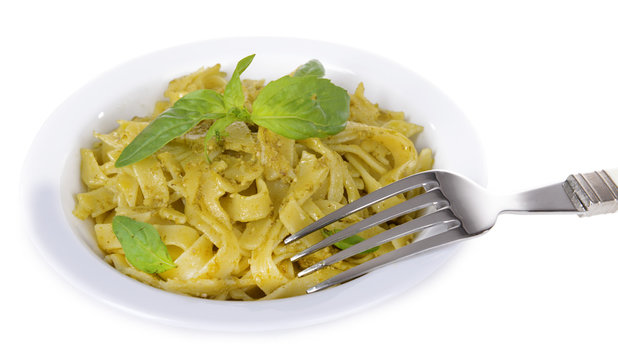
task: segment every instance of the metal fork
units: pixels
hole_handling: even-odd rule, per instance
[[[493,227],[499,214],[504,213],[576,213],[582,216],[618,212],[618,169],[571,175],[564,182],[509,196],[494,196],[469,179],[451,172],[440,170],[427,171],[407,177],[375,191],[329,214],[285,239],[286,245],[347,216],[391,197],[422,187],[425,192],[352,225],[332,235],[293,256],[292,262],[369,228],[418,210],[425,210],[424,215],[372,237],[337,253],[299,272],[299,278],[367,250],[401,237],[430,229],[433,234],[351,268],[308,289],[310,293],[351,280],[390,263],[455,242],[481,235]]]

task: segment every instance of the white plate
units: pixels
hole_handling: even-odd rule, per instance
[[[417,145],[432,147],[436,156],[435,167],[459,172],[482,184],[487,181],[479,142],[470,124],[450,100],[437,89],[399,64],[367,52],[343,46],[315,41],[285,38],[231,38],[205,41],[164,50],[133,60],[105,73],[76,92],[49,117],[38,134],[29,152],[22,176],[27,229],[31,238],[51,265],[74,285],[101,301],[135,314],[167,323],[187,327],[224,331],[252,331],[296,327],[322,322],[356,312],[410,289],[440,267],[455,251],[455,246],[447,247],[388,266],[346,284],[310,295],[278,300],[251,302],[214,301],[174,294],[148,286],[122,274],[103,261],[102,254],[95,244],[92,226],[73,217],[74,195],[82,190],[79,174],[79,147],[91,147],[93,130],[106,133],[116,127],[116,120],[149,114],[171,79],[193,71],[200,67],[221,63],[223,70],[230,74],[238,60],[252,53],[258,54],[242,78],[273,80],[290,72],[300,64],[315,58],[325,65],[327,78],[352,92],[361,80],[365,85],[367,98],[387,109],[405,111],[408,119],[426,127]]]

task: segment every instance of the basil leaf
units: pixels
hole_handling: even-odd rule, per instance
[[[238,107],[242,107],[244,103],[245,99],[242,89],[242,84],[240,80],[240,76],[246,69],[251,63],[256,54],[252,54],[242,59],[238,62],[229,82],[226,86],[223,97],[226,108]]]
[[[311,76],[323,77],[325,74],[325,70],[322,64],[317,60],[313,59],[297,68],[292,76],[299,77],[313,75]]]
[[[327,79],[323,79],[313,76],[293,77],[285,76],[266,85],[259,94],[253,104],[253,112],[250,119],[258,125],[265,127],[282,136],[293,139],[304,139],[314,137],[324,137],[336,134],[345,128],[350,111],[350,98],[346,90],[333,84]]]
[[[154,120],[141,132],[135,138],[123,151],[115,163],[117,168],[129,165],[139,161],[151,155],[175,138],[184,134],[204,119],[216,119],[225,116],[226,112],[222,96],[213,90],[207,89],[202,89],[191,92],[182,97],[171,107],[162,113]]]
[[[227,116],[224,118],[219,119],[210,126],[205,136],[204,142],[206,143],[212,136],[223,137],[228,135],[225,129],[234,122],[239,120],[231,116]]]
[[[209,128],[205,136],[204,142],[206,142],[214,136],[221,137],[227,136],[229,135],[225,130],[228,126],[237,121],[245,121],[249,119],[250,115],[246,109],[233,108],[227,111],[227,115],[223,118],[216,120]]]
[[[334,244],[338,249],[344,250],[365,240],[365,239],[358,235],[354,235],[349,237]],[[331,236],[341,230],[330,231],[322,228],[322,232],[325,237]],[[380,248],[378,247],[371,248],[360,253],[357,255],[362,255],[371,253],[376,251]]]
[[[112,222],[112,228],[114,233],[120,242],[125,253],[125,257],[133,266],[142,271],[149,273],[160,273],[176,267],[165,245],[162,241],[159,234],[153,225],[137,221],[125,216],[115,216]]]

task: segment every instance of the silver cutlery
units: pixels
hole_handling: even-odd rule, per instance
[[[431,235],[358,265],[308,289],[307,293],[318,291],[353,279],[393,262],[458,241],[481,235],[493,227],[500,213],[569,213],[587,216],[612,213],[618,211],[618,169],[571,175],[564,182],[508,196],[495,196],[472,181],[460,175],[442,170],[431,170],[407,177],[375,191],[329,214],[285,239],[286,245],[347,216],[391,197],[422,187],[424,192],[348,227],[330,236],[293,256],[290,260],[295,261],[367,229],[416,211],[425,210],[423,215],[372,237],[337,253],[299,272],[298,276],[302,277],[367,250],[401,237],[431,229]]]

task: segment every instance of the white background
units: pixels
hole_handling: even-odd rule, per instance
[[[505,193],[563,180],[568,174],[618,166],[618,11],[610,1],[370,1],[165,1],[134,2],[98,1],[5,2],[0,12],[2,128],[3,196],[7,200],[2,208],[2,289],[0,322],[2,353],[12,358],[168,358],[303,358],[364,355],[368,358],[467,359],[617,358],[618,354],[618,214],[582,219],[573,216],[537,217],[503,216],[490,234],[465,244],[453,260],[421,285],[377,307],[331,323],[289,331],[258,334],[228,334],[172,328],[117,311],[74,289],[50,269],[19,228],[19,174],[27,148],[47,116],[69,95],[104,70],[141,55],[178,44],[229,36],[289,36],[331,41],[379,53],[408,67],[442,89],[467,115],[482,138],[489,174],[489,189]]]

